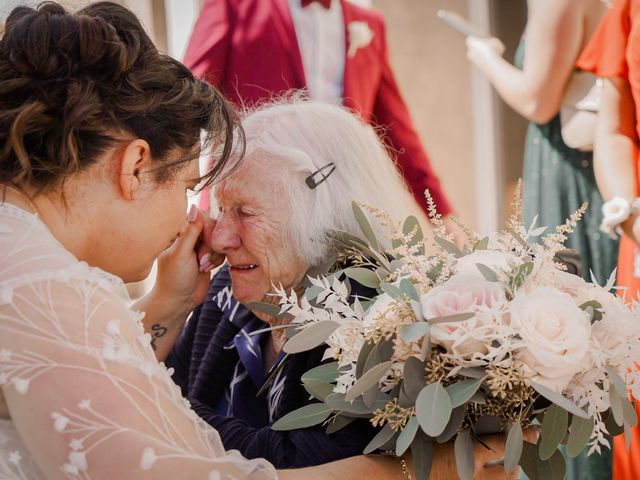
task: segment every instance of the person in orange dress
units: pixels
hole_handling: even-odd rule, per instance
[[[603,229],[614,235],[622,235],[618,265],[617,284],[622,288],[618,293],[628,301],[637,300],[640,290],[640,193],[638,142],[640,135],[640,0],[616,0],[578,61],[579,68],[593,72],[604,80],[594,151],[594,165],[598,185],[605,200]],[[613,480],[628,480],[640,478],[640,427],[634,427],[631,432],[630,450],[626,448],[624,434],[614,438],[613,449]],[[640,414],[639,401],[635,409]]]

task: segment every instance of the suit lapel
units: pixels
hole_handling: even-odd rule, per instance
[[[270,0],[273,2],[275,14],[274,17],[274,26],[283,45],[286,51],[291,53],[287,57],[291,60],[292,71],[296,74],[296,79],[302,88],[307,86],[300,50],[297,39],[295,28],[289,7],[288,0]],[[257,0],[262,3],[265,0]]]

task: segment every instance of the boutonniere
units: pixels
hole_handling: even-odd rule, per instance
[[[368,46],[372,41],[374,34],[366,21],[353,21],[348,24],[348,32],[349,40],[348,57],[353,58],[356,54],[358,49]]]

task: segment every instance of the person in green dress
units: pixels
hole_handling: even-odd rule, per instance
[[[485,39],[474,37],[467,38],[468,58],[488,79],[505,102],[530,121],[526,140],[523,171],[524,187],[524,219],[528,225],[538,216],[537,225],[553,228],[562,223],[586,201],[589,205],[587,212],[567,241],[567,247],[574,249],[581,255],[583,262],[583,276],[590,281],[591,270],[599,283],[604,284],[616,266],[618,243],[599,231],[603,201],[596,184],[592,160],[592,152],[583,152],[569,147],[563,142],[559,113],[577,59],[607,8],[605,0],[528,0],[528,19],[524,35],[516,56],[516,65],[512,65],[502,58],[505,46],[496,38]],[[567,458],[567,480],[610,480],[612,475],[610,449],[587,457],[584,453],[574,459]]]

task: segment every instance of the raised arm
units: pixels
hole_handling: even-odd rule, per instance
[[[469,59],[490,81],[504,101],[524,117],[536,123],[546,123],[556,115],[560,108],[566,87],[583,42],[586,4],[583,0],[529,0],[528,5],[528,21],[526,26],[524,67],[521,71],[502,58],[503,48],[497,39],[485,40],[470,36],[467,41]]]
[[[594,147],[594,167],[598,186],[605,200],[610,200],[615,197],[621,197],[631,202],[640,195],[638,189],[636,164],[638,153],[637,143],[635,106],[628,81],[621,78],[610,78],[605,79],[601,103],[596,130],[596,139]],[[621,226],[626,234],[636,242],[640,244],[640,222],[637,214],[633,213]]]

